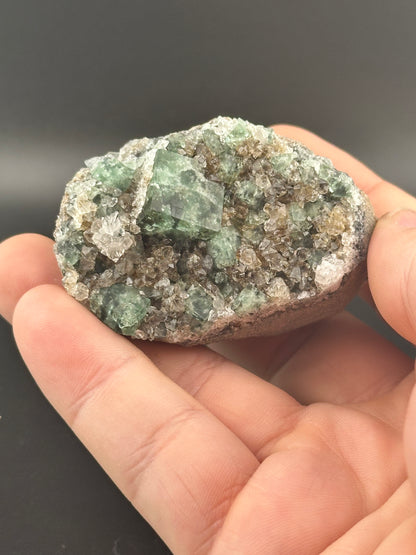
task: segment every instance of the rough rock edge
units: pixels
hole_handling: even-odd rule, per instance
[[[175,336],[175,341],[171,341],[167,338],[158,341],[170,343],[179,343],[185,346],[191,346],[201,344],[208,344],[225,340],[276,335],[296,329],[339,313],[355,296],[360,287],[367,278],[367,265],[366,258],[368,244],[376,221],[374,215],[372,207],[367,197],[363,195],[364,204],[363,209],[361,239],[357,236],[357,252],[356,263],[352,271],[344,275],[341,285],[334,291],[324,290],[316,296],[295,301],[290,301],[284,304],[271,302],[254,312],[241,316],[220,319],[207,331],[201,334],[188,334],[186,338],[180,341]]]

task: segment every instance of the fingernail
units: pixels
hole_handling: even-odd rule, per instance
[[[400,227],[404,229],[409,228],[416,228],[416,211],[408,209],[399,209],[392,212],[387,215],[388,219],[389,219],[395,223]]]

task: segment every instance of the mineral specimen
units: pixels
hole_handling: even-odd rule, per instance
[[[67,185],[55,231],[55,250],[66,290],[115,331],[136,338],[191,344],[212,342],[220,338],[253,336],[276,333],[306,324],[340,310],[352,297],[365,276],[366,249],[374,223],[374,215],[367,199],[348,175],[336,170],[330,160],[315,155],[301,144],[275,134],[273,130],[238,119],[219,117],[203,125],[155,139],[143,138],[130,141],[118,152],[87,160],[85,165]]]

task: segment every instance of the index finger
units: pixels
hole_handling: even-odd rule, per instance
[[[402,208],[408,208],[416,210],[416,199],[398,187],[384,180],[361,162],[343,150],[328,142],[313,133],[302,128],[290,125],[276,125],[272,127],[276,133],[296,140],[304,144],[316,154],[329,158],[333,163],[337,169],[343,171],[352,177],[357,186],[367,194],[378,218],[388,212]]]
[[[14,334],[20,351],[42,391],[120,489],[159,534],[174,552],[196,553],[208,549],[234,499],[259,465],[257,458],[235,434],[195,399],[167,377],[127,339],[116,334],[56,285],[41,285],[25,293],[16,306],[13,318]]]

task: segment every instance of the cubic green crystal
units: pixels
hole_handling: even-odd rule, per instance
[[[287,153],[284,153],[277,155],[271,157],[270,162],[273,168],[277,173],[283,177],[288,177],[290,173],[290,169],[292,166],[294,161],[298,158],[298,154],[295,152],[291,152]]]
[[[147,310],[150,304],[150,300],[142,295],[140,291],[131,286],[119,283],[111,286],[99,289],[94,292],[91,297],[90,304],[91,310],[106,324],[112,329],[125,335],[133,334],[146,315]]]
[[[246,287],[238,294],[234,301],[232,305],[233,308],[237,314],[243,314],[248,312],[252,312],[258,309],[265,303],[267,299],[266,295],[254,287]]]
[[[253,181],[245,180],[235,183],[235,194],[238,200],[245,204],[251,208],[257,209],[264,205],[264,194],[259,189]]]
[[[118,189],[121,191],[125,191],[130,187],[134,173],[134,168],[129,167],[120,161],[110,156],[106,156],[92,164],[91,171],[91,175],[108,189]]]
[[[207,242],[207,251],[212,256],[214,263],[217,268],[224,268],[232,265],[235,261],[238,248],[241,242],[240,236],[235,228],[231,226],[227,227],[224,227]]]
[[[200,286],[196,286],[192,285],[188,291],[189,295],[185,302],[187,312],[200,321],[204,321],[208,320],[209,314],[213,307],[213,300]]]
[[[353,181],[350,176],[344,173],[339,172],[331,178],[328,182],[328,186],[329,190],[335,198],[342,198],[351,194],[355,186]]]
[[[116,152],[90,159],[67,185],[55,231],[55,251],[66,290],[116,332],[137,338],[190,344],[207,343],[225,337],[240,337],[285,331],[322,317],[342,307],[362,278],[367,244],[375,219],[367,200],[345,173],[337,171],[329,160],[315,155],[300,143],[276,135],[273,130],[238,119],[219,117],[204,124],[163,137],[133,139]],[[341,290],[338,303],[334,300]]]
[[[251,136],[251,132],[250,125],[246,125],[248,123],[241,119],[238,119],[236,125],[232,129],[230,133],[225,137],[225,143],[230,146],[234,147],[239,145]]]
[[[153,168],[153,173],[147,193],[147,207],[144,214],[148,214],[153,211],[189,224],[194,227],[216,231],[220,230],[222,217],[224,192],[224,187],[217,183],[207,180],[202,173],[198,164],[195,160],[179,154],[160,149],[156,153]]]

